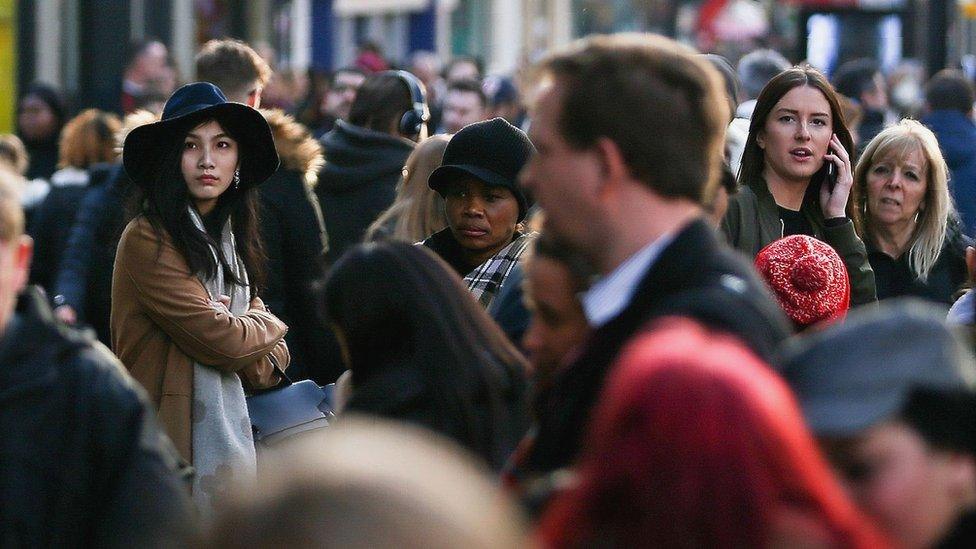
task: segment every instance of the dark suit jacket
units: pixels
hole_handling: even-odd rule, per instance
[[[570,465],[576,458],[594,405],[601,392],[607,374],[624,344],[652,320],[669,316],[689,317],[717,330],[728,332],[742,340],[762,358],[769,360],[778,344],[790,334],[790,328],[784,315],[752,268],[730,249],[719,243],[713,229],[701,219],[685,227],[661,254],[641,281],[633,299],[619,315],[595,331],[577,359],[556,378],[551,386],[538,400],[538,431],[535,443],[524,465],[525,472],[531,474],[545,473]]]

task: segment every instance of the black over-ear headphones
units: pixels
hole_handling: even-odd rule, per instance
[[[420,134],[423,126],[429,119],[429,114],[425,106],[425,96],[419,79],[411,73],[403,70],[392,70],[386,72],[395,76],[405,83],[409,90],[412,108],[402,115],[399,125],[399,130],[403,135],[415,136]]]

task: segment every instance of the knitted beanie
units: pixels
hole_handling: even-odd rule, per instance
[[[822,321],[843,319],[849,307],[850,287],[846,266],[835,250],[824,242],[805,235],[792,235],[772,242],[758,253],[755,260],[755,267],[773,292],[784,311],[797,326],[804,327]]]

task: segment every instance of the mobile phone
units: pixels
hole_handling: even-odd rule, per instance
[[[837,169],[835,164],[830,161],[826,161],[827,163],[826,182],[828,186],[828,191],[833,192],[835,186],[837,181]]]

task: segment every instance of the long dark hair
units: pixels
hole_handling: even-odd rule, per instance
[[[209,278],[215,276],[217,268],[211,249],[215,250],[227,282],[238,284],[244,283],[234,275],[218,242],[224,225],[229,218],[233,218],[233,230],[237,251],[242,259],[249,278],[251,298],[257,295],[266,282],[266,256],[260,231],[258,192],[255,185],[246,185],[246,151],[239,149],[239,154],[243,156],[241,163],[241,190],[230,187],[220,196],[214,210],[203,219],[205,231],[199,230],[193,222],[188,210],[192,202],[181,168],[183,138],[182,134],[165,153],[158,163],[159,169],[153,181],[132,185],[127,210],[129,219],[142,215],[149,221],[161,243],[164,234],[168,235],[174,246],[184,258],[191,272]],[[229,125],[221,124],[222,128],[233,138]]]
[[[348,409],[417,422],[451,437],[486,459],[494,467],[499,470],[526,428],[526,362],[446,264],[426,248],[395,242],[359,245],[345,254],[335,265],[323,289],[322,303],[324,316],[336,328],[346,351],[347,364],[352,371],[354,391]]]
[[[792,89],[802,86],[808,86],[819,90],[823,95],[830,106],[833,131],[849,154],[853,162],[856,157],[853,140],[838,99],[837,93],[824,75],[816,69],[808,65],[791,67],[782,72],[767,83],[759,95],[750,124],[748,139],[743,153],[738,180],[743,184],[753,184],[761,178],[765,163],[764,152],[759,146],[757,140],[759,134],[764,128],[771,111],[782,97]],[[811,177],[810,187],[819,186],[826,176],[826,164]]]

